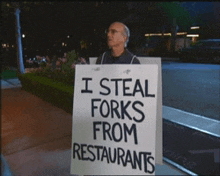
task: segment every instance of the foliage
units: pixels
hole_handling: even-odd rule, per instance
[[[73,86],[69,86],[61,82],[54,81],[51,79],[45,77],[39,76],[38,76],[34,73],[27,73],[25,74],[18,74],[19,80],[21,81],[22,87],[23,90],[30,92],[39,97],[47,101],[60,108],[64,109],[67,113],[72,113],[73,99],[73,94],[74,88]]]
[[[17,77],[16,73],[17,74],[15,70],[12,70],[8,67],[4,67],[6,68],[2,68],[1,77],[1,79],[9,79],[16,78]]]
[[[69,86],[61,82],[55,82],[51,79],[45,77],[39,76],[33,73],[26,73],[28,74],[24,74],[24,77],[32,80],[33,81],[43,84],[47,86],[51,86],[55,88],[59,89],[65,92],[72,94],[73,92],[73,86]]]
[[[158,2],[157,5],[163,9],[164,13],[168,18],[169,23],[172,24],[173,24],[173,18],[176,18],[176,21],[178,25],[183,25],[181,26],[187,27],[193,24],[193,20],[188,11],[183,7],[182,7],[180,2],[173,1],[175,2]]]
[[[45,68],[47,64],[45,63],[47,62],[42,62],[41,64],[40,62],[40,67]]]
[[[78,57],[78,53],[74,52],[76,51],[74,50],[71,51],[66,54],[66,56],[67,62],[62,64],[62,71],[67,72],[65,73],[69,73],[73,72],[73,69],[71,67],[72,64],[77,62]]]
[[[73,63],[76,63],[78,59],[78,53],[75,52],[75,50],[69,51],[66,55],[67,62],[61,64],[61,68],[52,69],[52,68],[49,64],[47,65],[31,71],[29,72],[33,73],[37,76],[45,77],[50,79],[54,81],[55,82],[61,82],[67,85],[73,86],[74,85],[74,81],[75,69],[71,67]]]

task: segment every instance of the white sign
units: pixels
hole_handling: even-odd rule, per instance
[[[156,164],[163,165],[163,138],[162,131],[163,133],[162,125],[163,127],[162,116],[162,73],[161,62],[161,58],[159,57],[138,57],[138,61],[139,60],[141,64],[147,64],[149,65],[154,64],[158,65],[158,84],[157,101],[157,108],[156,133],[156,158],[155,160]]]
[[[143,175],[155,173],[155,157],[157,102],[158,70],[158,65],[76,65],[74,93],[73,118],[72,140],[71,159],[71,174],[90,175]]]
[[[163,148],[162,150],[163,144],[163,138],[162,131],[163,133],[162,124],[162,75],[161,62],[161,58],[159,57],[137,57],[140,62],[140,64],[156,64],[158,67],[158,84],[157,101],[157,105],[156,130],[156,154],[155,163],[161,165],[163,165]],[[97,57],[91,57],[89,58],[90,64],[96,64]]]

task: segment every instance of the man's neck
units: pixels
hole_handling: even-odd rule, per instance
[[[124,46],[120,47],[113,47],[111,53],[113,57],[118,57],[122,55],[122,54],[125,50]]]

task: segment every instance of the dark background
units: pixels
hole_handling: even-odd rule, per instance
[[[200,34],[201,38],[220,38],[220,7],[219,2],[141,2],[131,2],[133,1],[124,2],[108,1],[110,2],[93,1],[89,2],[40,2],[36,3],[32,2],[20,2],[20,12],[21,33],[26,35],[22,38],[23,52],[24,57],[28,58],[38,55],[47,55],[54,53],[61,55],[65,52],[73,50],[80,51],[80,40],[86,40],[89,48],[92,52],[91,56],[98,56],[102,51],[106,49],[106,36],[105,31],[112,22],[117,21],[123,22],[130,28],[131,35],[128,47],[132,51],[139,46],[143,45],[146,40],[144,34],[152,32],[170,32],[173,25],[173,18],[175,18],[180,32],[189,30],[190,26],[197,25],[201,26]],[[3,49],[3,53],[2,57],[10,55],[11,60],[16,56],[16,46],[15,20],[14,9],[10,2],[2,2],[2,21],[1,23],[2,43],[7,43],[15,46],[14,48]],[[68,46],[62,46],[62,41]]]

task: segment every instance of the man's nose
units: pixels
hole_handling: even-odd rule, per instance
[[[112,35],[111,31],[108,31],[107,34],[108,39],[110,36],[111,38],[111,33]]]

